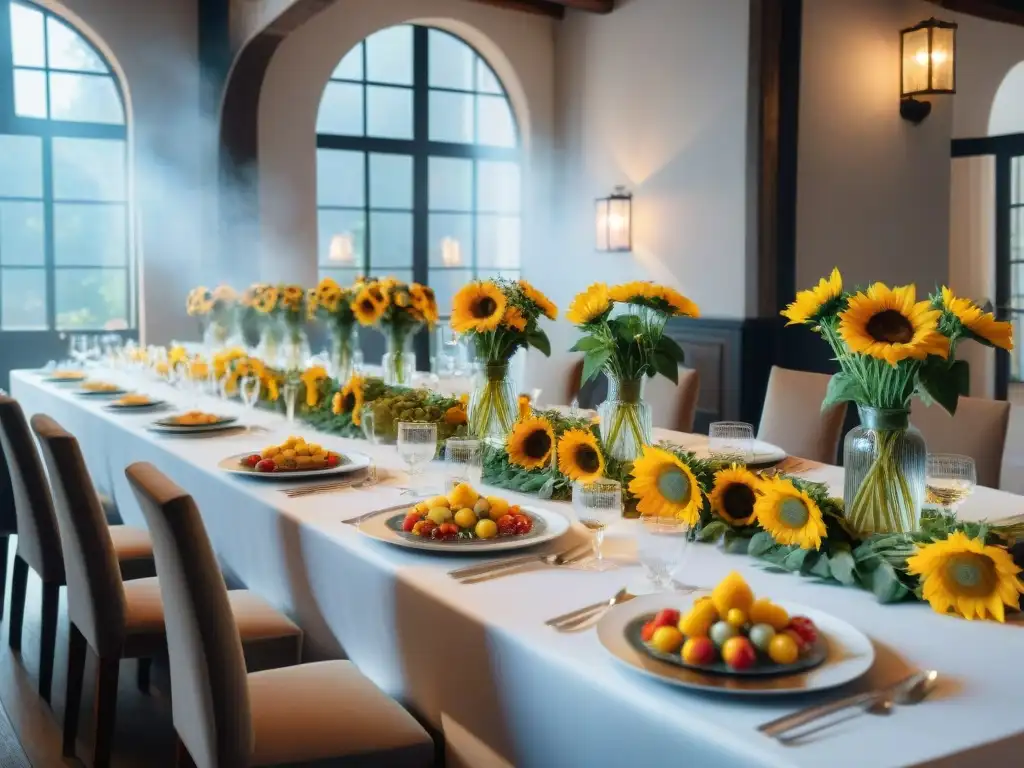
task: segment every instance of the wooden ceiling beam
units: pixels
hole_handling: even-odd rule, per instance
[[[1018,0],[929,0],[934,4],[946,9],[996,21],[1024,26],[1024,5]]]
[[[530,13],[545,15],[555,18],[563,18],[566,8],[601,14],[611,13],[614,8],[614,0],[475,0],[477,2],[492,6]]]

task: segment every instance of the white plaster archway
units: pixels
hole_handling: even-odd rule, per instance
[[[1024,133],[1024,60],[1011,67],[998,87],[993,100],[989,119],[988,134],[993,136],[1020,133]]]

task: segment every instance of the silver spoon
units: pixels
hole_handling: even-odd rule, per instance
[[[888,715],[896,705],[910,705],[918,703],[928,696],[936,686],[939,675],[936,670],[929,670],[917,678],[913,684],[908,687],[898,690],[887,696],[879,698],[866,709],[868,713],[878,715]]]

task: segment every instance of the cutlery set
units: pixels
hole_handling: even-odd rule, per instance
[[[538,562],[555,567],[560,567],[581,561],[592,553],[592,545],[589,541],[582,544],[577,545],[563,552],[545,555],[527,555],[460,568],[449,571],[449,576],[464,584],[473,584],[510,574],[531,563]]]
[[[335,491],[351,488],[355,489],[368,487],[377,484],[381,478],[376,466],[370,465],[362,476],[356,479],[346,479],[279,490],[289,498],[295,498],[337,492]],[[377,514],[376,510],[367,516]]]

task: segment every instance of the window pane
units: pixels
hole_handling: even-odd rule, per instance
[[[457,291],[473,278],[471,270],[428,270],[428,283],[435,291],[438,309],[441,316],[450,316],[452,307],[452,298]]]
[[[405,85],[412,85],[413,71],[413,30],[411,26],[404,25],[384,29],[372,35],[366,40],[367,80],[372,81]]]
[[[44,215],[42,202],[5,202],[0,199],[0,263],[6,266],[15,265],[42,265],[45,259],[44,232]]]
[[[353,84],[329,82],[326,86],[319,107],[316,130],[320,133],[343,135],[363,135],[363,86]]]
[[[501,161],[483,161],[478,161],[477,207],[478,211],[486,211],[508,213],[515,213],[519,211],[520,201],[520,170],[517,163]]]
[[[56,269],[54,273],[57,329],[84,329],[123,328],[128,327],[127,280],[126,271],[122,269]]]
[[[413,101],[411,89],[379,86],[367,86],[367,135],[377,137],[401,139],[411,139],[413,135]]]
[[[317,149],[317,204],[324,205],[360,207],[365,206],[364,175],[364,152]]]
[[[11,39],[14,65],[45,67],[44,28],[44,15],[39,11],[13,2],[10,7],[11,33]]]
[[[370,268],[377,275],[383,269],[412,267],[412,213],[392,213],[370,212]]]
[[[376,278],[391,277],[401,282],[409,283],[413,282],[413,273],[411,269],[396,269],[382,268],[374,272],[372,276]]]
[[[44,269],[1,269],[0,274],[0,325],[5,330],[31,330],[46,329],[46,274]]]
[[[46,88],[45,73],[38,71],[14,69],[14,94],[15,112],[18,116],[45,119],[47,115],[46,106]]]
[[[463,266],[468,267],[473,264],[472,214],[430,214],[428,219],[429,261],[430,267],[450,267]]]
[[[0,134],[0,196],[25,197],[42,197],[42,139],[34,136],[16,136]]]
[[[428,164],[429,182],[429,207],[433,210],[444,210],[463,211],[472,209],[472,161],[467,159],[431,157]]]
[[[503,94],[504,92],[500,82],[490,68],[479,56],[476,60],[477,76],[477,84],[476,88],[479,92],[498,94]]]
[[[126,143],[119,139],[97,139],[53,138],[53,151],[54,198],[61,199],[121,201],[127,200],[126,185]]]
[[[429,62],[429,74],[428,81],[430,86],[468,90],[473,90],[473,70],[476,54],[467,44],[450,34],[436,30],[430,30],[428,34]]]
[[[477,220],[477,262],[480,267],[518,268],[521,262],[520,251],[520,223],[518,217],[480,215]]]
[[[356,279],[364,275],[365,271],[362,269],[339,269],[320,267],[319,274],[320,278],[331,277],[341,286],[346,287],[355,283]]]
[[[320,209],[318,213],[318,262],[322,265],[340,268],[349,267],[361,270],[365,269],[365,237],[366,233],[365,216],[364,211],[332,210]]]
[[[363,44],[361,43],[351,49],[339,63],[331,75],[332,79],[363,80]]]
[[[370,206],[375,207],[412,209],[413,176],[413,161],[412,156],[384,154],[371,154],[369,159],[370,165]]]
[[[503,97],[485,96],[478,96],[478,116],[479,122],[477,139],[478,143],[496,146],[509,147],[516,147],[516,133],[511,111],[507,100]]]
[[[55,203],[54,208],[54,257],[56,265],[123,266],[127,263],[126,209],[121,205],[108,205]]]
[[[124,124],[124,111],[112,76],[83,75],[60,73],[49,73],[51,118],[57,120],[114,124]]]
[[[56,18],[49,16],[47,20],[48,50],[48,64],[50,68],[92,72],[108,72],[109,70],[94,50],[78,33]]]
[[[435,141],[466,143],[474,143],[473,127],[473,96],[449,92],[431,91],[429,95],[429,139]]]

